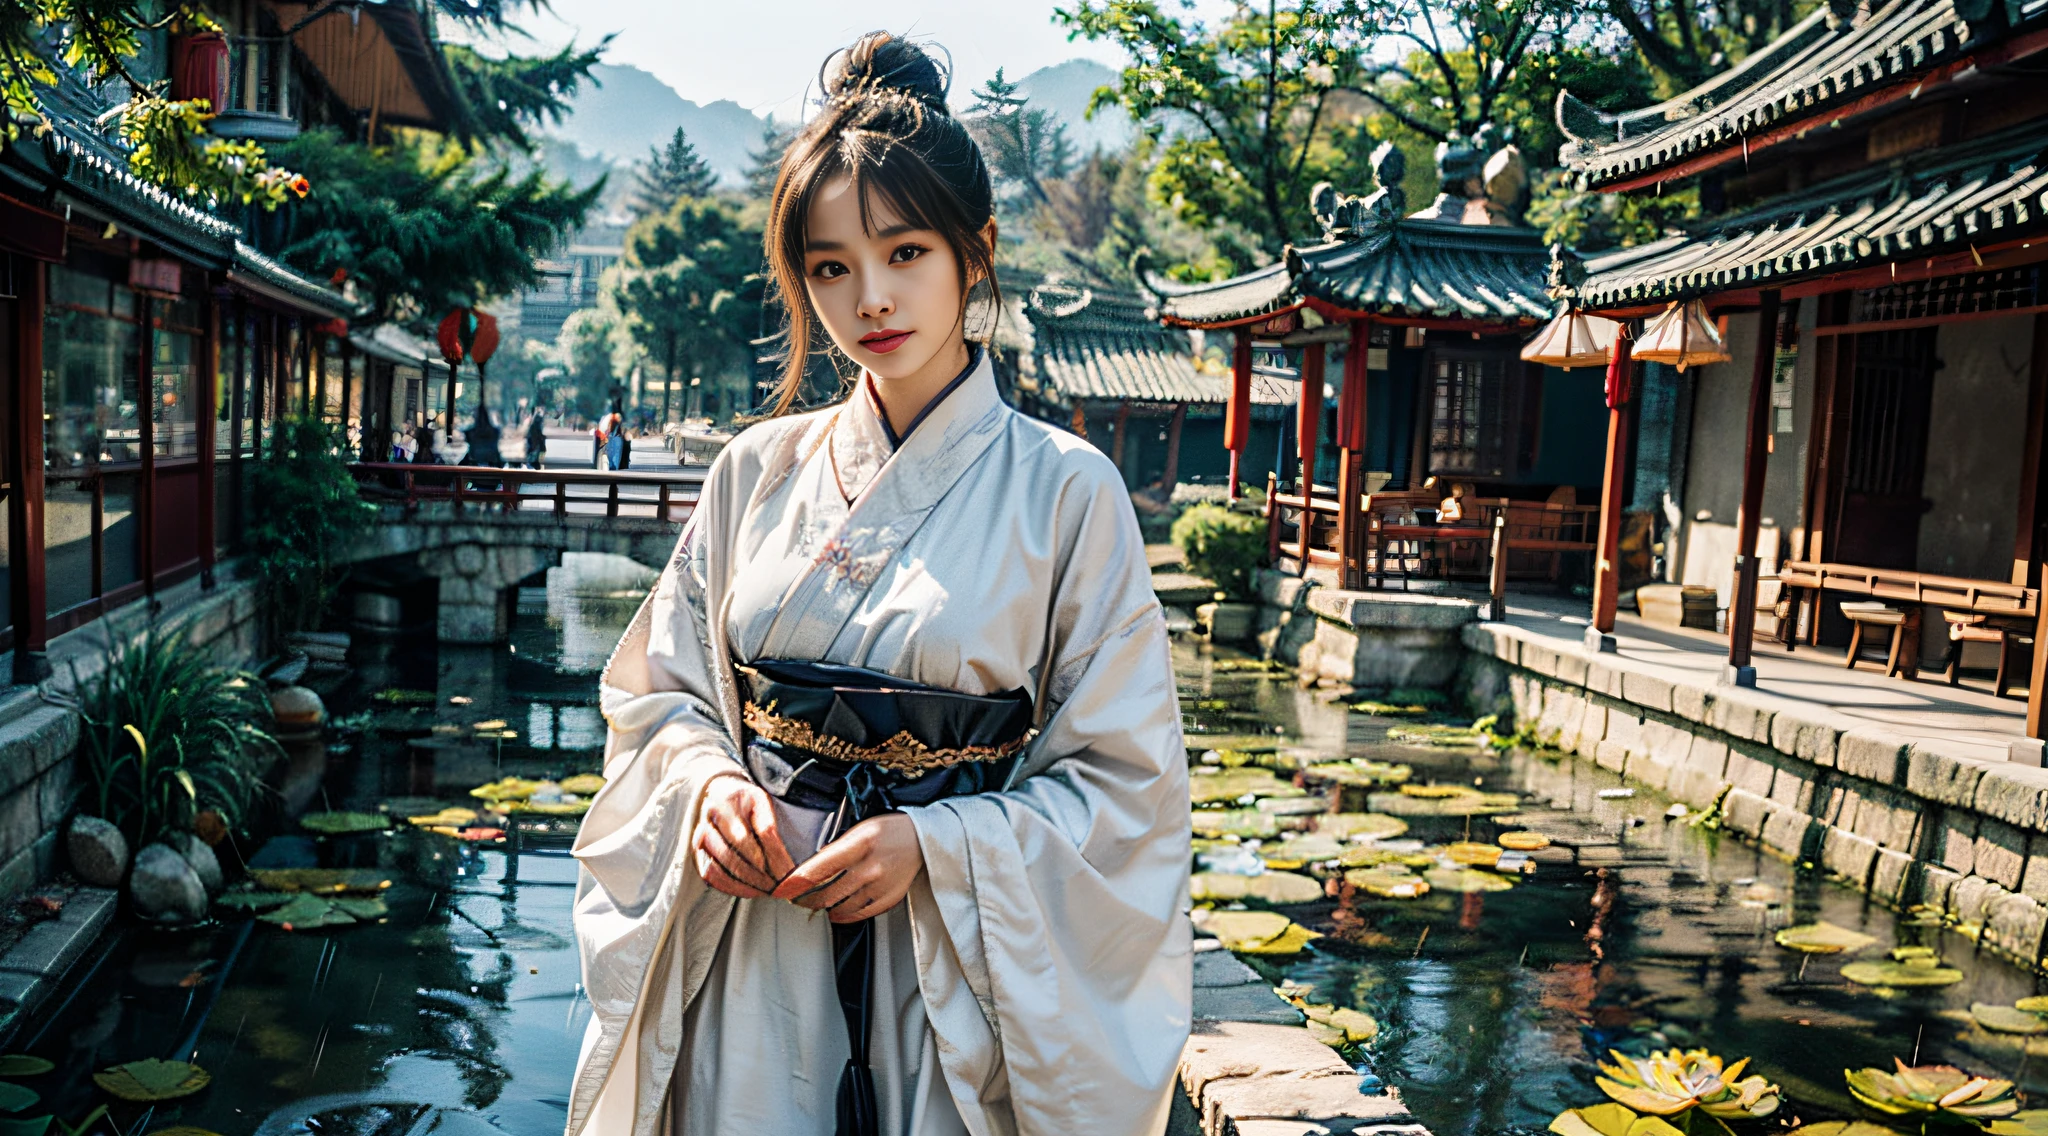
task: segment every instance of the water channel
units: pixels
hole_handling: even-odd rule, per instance
[[[1712,830],[1665,818],[1668,801],[1646,790],[1619,797],[1620,780],[1585,763],[1523,752],[1389,743],[1386,732],[1406,724],[1329,705],[1284,677],[1230,669],[1189,643],[1175,647],[1192,749],[1258,743],[1328,759],[1365,758],[1410,764],[1416,779],[1517,794],[1517,820],[1555,839],[1532,874],[1509,891],[1382,901],[1354,895],[1282,909],[1324,937],[1294,957],[1247,957],[1266,977],[1373,1015],[1384,1028],[1360,1056],[1438,1136],[1539,1132],[1561,1109],[1599,1103],[1595,1059],[1610,1048],[1703,1047],[1729,1058],[1744,1056],[1786,1092],[1785,1119],[1853,1116],[1841,1070],[1903,1058],[1947,1062],[2046,1091],[2048,1042],[1985,1033],[1968,1022],[1972,1002],[2006,1004],[2037,991],[2035,976],[1938,927],[1921,926]],[[277,837],[252,856],[275,866],[380,867],[392,878],[384,921],[332,930],[295,932],[236,918],[181,934],[131,934],[100,960],[93,977],[18,1048],[56,1062],[56,1072],[28,1080],[62,1119],[75,1120],[101,1101],[90,1073],[125,1060],[190,1057],[213,1074],[212,1087],[177,1102],[116,1108],[114,1120],[136,1136],[183,1124],[230,1136],[391,1135],[431,1132],[557,1136],[586,1017],[569,919],[575,871],[563,836],[525,838],[515,850],[406,829],[372,837]],[[309,765],[297,794],[321,809],[465,802],[467,788],[503,775],[558,776],[597,769],[603,736],[592,681],[647,584],[647,572],[612,558],[578,557],[522,595],[512,643],[498,648],[435,647],[423,636],[357,640],[353,676],[329,700],[344,725],[324,763]],[[1967,976],[1953,987],[1888,995],[1841,980],[1839,957],[1798,955],[1773,944],[1776,928],[1817,919],[1864,931],[1881,943],[1929,945]],[[1415,817],[1409,835],[1429,841],[1491,840],[1499,821]],[[433,692],[407,706],[375,697],[392,690]]]

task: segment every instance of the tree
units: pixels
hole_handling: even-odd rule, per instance
[[[535,262],[581,224],[603,188],[600,183],[578,191],[535,169],[521,176],[479,159],[473,148],[420,136],[378,147],[343,144],[331,128],[310,131],[276,149],[310,172],[317,186],[301,206],[291,238],[271,253],[313,278],[348,280],[381,317],[431,323],[453,305],[469,305],[518,291],[539,280]]]
[[[749,198],[764,201],[770,198],[779,173],[783,156],[796,134],[797,126],[781,126],[771,120],[763,129],[760,148],[749,152],[750,164],[745,174],[746,191]]]
[[[684,196],[659,215],[643,218],[628,232],[617,301],[634,339],[661,363],[664,377],[662,422],[672,420],[672,392],[687,369],[696,377],[717,377],[743,369],[761,297],[762,280],[758,271],[760,234],[741,227],[734,207],[712,198]]]
[[[679,199],[707,197],[716,189],[717,176],[688,140],[684,129],[678,126],[664,148],[650,148],[649,158],[636,172],[636,182],[632,208],[635,215],[642,217],[664,213]]]
[[[1593,19],[1608,18],[1620,25],[1644,59],[1668,79],[1667,95],[1696,86],[1739,59],[1767,45],[1813,9],[1815,0],[1657,0],[1585,0],[1585,14]]]
[[[1027,98],[1018,94],[1019,86],[1006,80],[1000,67],[994,76],[974,93],[974,102],[963,121],[979,142],[997,184],[1010,186],[1028,207],[1047,204],[1051,199],[1046,186],[1070,174],[1074,158],[1064,124],[1048,111],[1029,106]]]
[[[494,59],[461,44],[442,47],[460,98],[461,114],[454,133],[462,140],[504,141],[524,151],[534,146],[528,131],[537,126],[561,124],[571,111],[568,101],[584,83],[596,83],[590,72],[611,42],[609,35],[595,47],[584,49],[568,46],[550,56],[526,57],[508,54]]]

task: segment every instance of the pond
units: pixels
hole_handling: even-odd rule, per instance
[[[2048,1089],[2048,1059],[2029,1064],[2023,1040],[1971,1026],[1972,1002],[2007,1004],[2038,989],[2035,977],[1939,927],[1920,926],[1728,837],[1665,815],[1669,802],[1582,762],[1466,746],[1418,746],[1388,740],[1414,720],[1348,711],[1292,684],[1180,643],[1175,649],[1192,749],[1272,750],[1300,761],[1367,760],[1410,765],[1414,781],[1514,794],[1514,817],[1412,816],[1407,838],[1488,842],[1503,828],[1532,828],[1553,838],[1511,890],[1381,901],[1354,890],[1277,910],[1323,936],[1293,956],[1244,956],[1274,983],[1377,1018],[1382,1032],[1354,1058],[1393,1085],[1436,1136],[1539,1132],[1560,1110],[1598,1103],[1596,1057],[1678,1044],[1742,1058],[1785,1090],[1784,1119],[1853,1116],[1841,1070],[1915,1056]],[[75,994],[18,1048],[54,1061],[57,1071],[27,1081],[61,1117],[75,1121],[104,1099],[89,1077],[117,1061],[193,1058],[213,1075],[212,1087],[176,1102],[118,1107],[113,1118],[136,1136],[183,1124],[233,1136],[393,1136],[431,1131],[555,1136],[562,1130],[574,1057],[588,1019],[569,920],[575,869],[561,827],[507,844],[468,843],[416,828],[369,836],[276,838],[251,855],[258,864],[370,869],[390,881],[382,919],[330,930],[295,931],[239,918],[182,934],[132,935],[109,952]],[[425,633],[355,642],[352,677],[329,700],[340,723],[328,754],[298,755],[288,795],[316,809],[421,809],[470,802],[468,788],[505,776],[557,778],[598,768],[604,725],[594,706],[594,678],[649,582],[646,570],[609,558],[573,558],[541,588],[523,589],[511,644],[494,648],[436,647]],[[1841,979],[1842,956],[1798,955],[1773,943],[1776,929],[1820,919],[1875,937],[1866,959],[1895,944],[1931,946],[1965,978],[1951,987],[1889,995]]]

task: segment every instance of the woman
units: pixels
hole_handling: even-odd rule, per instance
[[[945,84],[932,59],[907,42],[875,32],[828,61],[825,106],[784,155],[765,242],[790,325],[779,410],[790,408],[817,332],[864,373],[842,404],[762,422],[729,443],[713,467],[675,556],[603,676],[608,782],[582,825],[576,921],[592,1015],[571,1100],[569,1136],[1135,1134],[1162,1132],[1190,1011],[1186,760],[1164,627],[1133,512],[1116,469],[1084,441],[1015,413],[1001,402],[985,350],[964,338],[971,294],[992,289],[994,233],[988,173],[973,142],[944,109]]]

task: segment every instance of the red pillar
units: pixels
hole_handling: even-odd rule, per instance
[[[1752,658],[1758,573],[1756,551],[1767,468],[1771,409],[1768,401],[1777,348],[1779,297],[1777,289],[1763,291],[1758,321],[1745,446],[1743,493],[1737,516],[1738,546],[1733,576],[1733,590],[1727,623],[1730,639],[1727,680],[1737,685],[1755,686]]]
[[[47,607],[44,511],[45,507],[43,336],[47,266],[40,259],[15,258],[16,288],[12,398],[13,445],[8,447],[9,477],[16,489],[8,496],[9,543],[15,578],[9,599],[14,638],[13,681],[30,685],[51,676],[47,656]]]
[[[220,401],[220,378],[221,300],[209,291],[205,299],[203,340],[200,349],[200,371],[197,384],[196,439],[199,480],[198,511],[199,547],[202,587],[213,588],[216,559],[216,459],[217,411]],[[233,397],[231,389],[227,396],[231,407]]]
[[[1340,587],[1352,588],[1352,568],[1355,561],[1362,569],[1361,538],[1366,529],[1361,503],[1362,469],[1364,458],[1368,358],[1371,330],[1369,319],[1351,320],[1344,369],[1344,383],[1339,399],[1335,441],[1340,450],[1338,488],[1338,514],[1339,544],[1343,560],[1340,572]]]
[[[1313,342],[1305,348],[1300,370],[1300,392],[1297,427],[1300,468],[1300,491],[1305,500],[1312,496],[1322,414],[1326,355],[1326,344]]]
[[[1225,414],[1224,441],[1229,454],[1229,498],[1235,500],[1239,495],[1240,464],[1243,452],[1248,443],[1250,423],[1251,335],[1249,327],[1239,327],[1236,332],[1231,388]]]
[[[1604,638],[1614,631],[1618,604],[1619,545],[1630,423],[1627,407],[1633,393],[1636,366],[1629,353],[1631,344],[1625,328],[1617,335],[1612,348],[1605,388],[1609,417],[1591,617],[1594,636],[1589,635],[1589,645],[1602,650],[1613,650],[1612,640]]]

